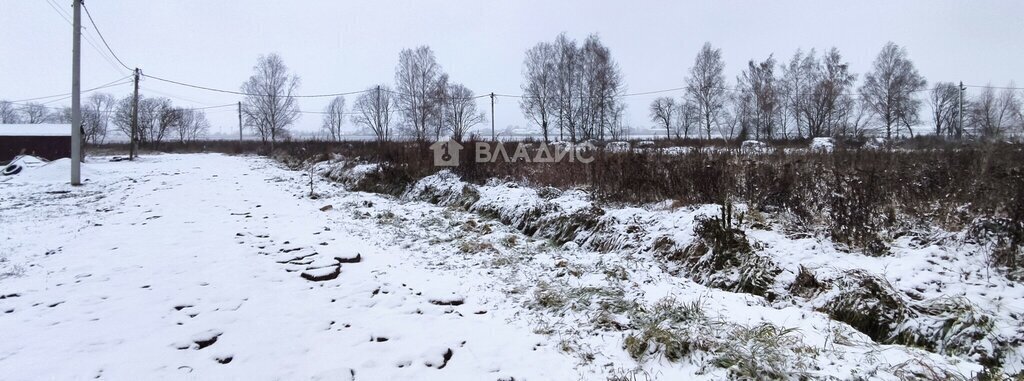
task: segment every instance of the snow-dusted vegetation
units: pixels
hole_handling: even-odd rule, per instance
[[[538,330],[558,341],[564,354],[578,358],[583,369],[596,371],[595,364],[614,364],[610,377],[677,374],[688,377],[821,378],[835,377],[972,379],[987,374],[1016,374],[1021,368],[1020,340],[1024,337],[1019,266],[1000,258],[1020,251],[1019,243],[1009,242],[1016,197],[993,209],[965,204],[958,207],[960,226],[932,216],[913,221],[899,210],[912,200],[882,203],[892,222],[877,221],[860,209],[870,207],[854,188],[831,192],[825,211],[801,217],[797,208],[779,210],[760,198],[745,198],[758,192],[728,196],[721,202],[610,202],[600,186],[558,188],[537,184],[545,176],[534,169],[524,179],[469,182],[447,169],[410,184],[392,200],[406,207],[424,203],[441,207],[439,214],[456,219],[446,224],[457,229],[429,239],[433,251],[448,245],[458,255],[469,255],[513,275],[504,278],[509,299],[528,311]],[[338,159],[315,163],[315,172],[349,187],[367,176],[366,166]],[[412,213],[395,214],[403,226],[421,226]],[[822,155],[819,141],[806,155]],[[849,178],[840,181],[842,188],[861,179]],[[830,185],[821,185],[810,193],[826,192]],[[661,155],[642,147],[643,155]],[[756,180],[745,176],[740,183]]]

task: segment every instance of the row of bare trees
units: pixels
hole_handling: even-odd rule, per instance
[[[139,121],[139,139],[142,144],[157,145],[170,137],[184,144],[197,140],[205,136],[210,127],[204,111],[174,106],[169,98],[151,98],[140,95],[138,115]],[[86,143],[101,144],[105,142],[111,131],[115,129],[127,136],[131,136],[133,104],[131,94],[119,100],[109,93],[93,93],[88,96],[82,104],[82,127]],[[18,108],[12,102],[0,101],[0,124],[24,123],[31,124],[54,123],[71,124],[71,108],[67,106],[51,107],[38,103],[27,103]]]
[[[904,48],[890,42],[884,46],[865,75],[861,87],[855,88],[857,78],[836,47],[825,51],[820,57],[814,49],[805,53],[799,49],[788,62],[778,63],[772,55],[762,61],[751,60],[736,80],[735,87],[729,87],[724,74],[725,65],[720,50],[706,43],[697,56],[686,81],[685,96],[679,100],[669,97],[656,98],[649,106],[650,119],[669,136],[688,137],[692,134],[710,139],[715,135],[729,138],[780,139],[833,136],[862,137],[875,134],[889,138],[896,136],[914,136],[913,127],[923,124],[921,110],[925,100],[931,104],[934,130],[937,135],[959,138],[971,134],[984,137],[998,137],[1024,129],[1021,99],[1012,84],[999,91],[989,85],[976,97],[968,97],[956,84],[939,82],[929,89],[926,79],[917,71]]]
[[[162,143],[172,139],[185,144],[193,142],[205,136],[210,126],[204,111],[194,109],[175,106],[170,99],[163,97],[148,97],[139,93],[138,106],[138,124],[136,134],[136,139],[139,144],[144,146],[157,147]],[[132,132],[133,110],[133,96],[129,95],[122,98],[112,105],[113,111],[110,117],[110,123],[119,131],[126,136],[131,136]],[[88,127],[88,116],[86,122]]]
[[[0,100],[0,124],[17,124],[21,123],[34,124],[52,123],[71,124],[71,108],[67,106],[57,107],[50,107],[41,103],[29,102],[19,106],[11,102]],[[93,93],[85,99],[82,105],[82,120],[84,131],[84,138],[87,143],[103,143],[107,137],[109,129],[110,118],[115,101],[112,95],[104,93]]]
[[[595,139],[617,138],[622,132],[622,121],[624,106],[620,99],[624,89],[621,71],[611,56],[610,49],[605,46],[597,35],[590,35],[581,44],[570,38],[563,32],[552,42],[542,42],[527,50],[524,61],[522,91],[520,107],[526,117],[540,127],[545,140],[553,138],[556,127],[559,140],[568,139],[572,141]]]
[[[396,128],[419,142],[449,136],[456,140],[461,140],[468,134],[470,129],[486,120],[484,115],[478,108],[476,94],[464,85],[452,82],[436,59],[434,52],[427,45],[401,51],[395,74],[395,85],[394,89],[384,84],[369,88],[359,93],[350,111],[345,110],[346,101],[343,96],[336,96],[324,109],[322,127],[327,136],[333,140],[341,139],[345,115],[353,123],[372,132],[378,141],[392,140]]]

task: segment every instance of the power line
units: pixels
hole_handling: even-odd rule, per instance
[[[105,61],[116,71],[120,71],[119,67],[98,47],[93,40],[89,35],[83,33],[81,37],[84,37],[86,41],[99,55]],[[51,0],[46,0],[48,5],[63,19],[70,25],[73,26],[73,24],[68,15],[63,11]]]
[[[134,70],[124,63],[113,51],[110,46],[105,39],[100,30],[94,21],[88,9],[83,2],[81,5],[85,12],[89,20],[95,31],[100,38],[104,45],[117,62],[121,64],[127,70],[131,71]]]
[[[83,90],[82,93],[84,93],[102,89],[119,85],[129,82],[116,83],[130,77],[131,76],[126,76],[91,89]],[[38,97],[11,101],[11,103],[18,103],[38,100],[50,98],[62,97],[71,95],[71,93],[65,93],[61,94],[58,94],[47,96]]]
[[[267,96],[264,94],[256,94],[237,91],[219,89],[215,88],[192,84],[163,78],[143,73],[142,76],[160,81],[193,88],[209,91],[225,93],[246,96]],[[376,90],[374,89],[369,89],[365,90],[335,93],[304,95],[283,95],[282,98],[317,98],[343,96],[364,93]]]
[[[1004,86],[1002,87],[998,86],[994,86],[984,85],[986,86],[978,85],[963,85],[964,87],[977,88],[987,88],[1003,90],[1024,90],[1024,88],[1020,87],[1016,87]]]

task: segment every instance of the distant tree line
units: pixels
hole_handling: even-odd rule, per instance
[[[788,61],[777,61],[773,54],[762,60],[749,60],[734,82],[727,81],[722,51],[705,42],[686,73],[683,96],[654,98],[646,111],[657,129],[674,138],[785,140],[818,137],[910,137],[922,129],[953,140],[966,137],[997,138],[1024,133],[1022,98],[1012,82],[1003,88],[987,86],[971,97],[957,84],[940,81],[929,88],[927,80],[918,72],[905,49],[891,42],[884,46],[861,82],[835,46],[822,52],[797,50]],[[519,107],[529,122],[537,126],[545,140],[575,141],[621,139],[626,133],[623,75],[609,48],[594,34],[579,42],[562,33],[551,42],[541,42],[525,51],[520,95],[497,95],[519,98]],[[477,102],[494,94],[477,95],[466,86],[451,80],[428,45],[400,51],[392,85],[382,83],[351,94],[357,96],[350,109],[343,95],[334,96],[321,113],[323,137],[340,141],[346,121],[374,134],[378,141],[388,141],[400,135],[420,141],[436,140],[448,136],[462,141],[474,127],[488,121]],[[267,144],[291,137],[289,129],[301,115],[296,93],[302,83],[277,54],[259,56],[251,77],[241,85],[243,123]],[[185,142],[202,137],[210,125],[201,111],[172,106],[170,99],[139,97],[139,140],[144,144],[158,144],[169,137]],[[132,97],[116,100],[108,94],[94,94],[83,103],[83,118],[88,142],[104,142],[110,125],[127,134],[131,128]],[[65,108],[56,110],[38,103],[17,104],[0,100],[0,123],[27,123],[68,122],[71,110]],[[931,113],[921,113],[928,105]]]
[[[156,147],[162,142],[172,139],[181,143],[189,143],[207,136],[210,125],[203,110],[175,106],[170,99],[162,97],[151,98],[140,94],[138,105],[138,137],[141,145]],[[129,95],[118,100],[113,95],[105,93],[92,93],[83,100],[81,108],[83,135],[86,143],[101,144],[105,142],[112,131],[120,132],[126,137],[130,137],[133,112],[133,96]],[[0,100],[0,124],[41,124],[48,123],[71,124],[71,110],[70,106],[51,107],[40,103],[30,102],[20,105]]]
[[[835,47],[831,48],[819,56],[815,50],[796,52],[788,62],[778,63],[772,55],[762,61],[750,60],[731,88],[726,81],[721,51],[706,43],[698,54],[686,80],[685,95],[680,99],[660,96],[649,105],[650,120],[666,132],[666,136],[741,139],[796,139],[814,137],[837,137],[860,138],[875,136],[890,138],[915,135],[913,127],[922,126],[922,110],[926,101],[930,106],[933,126],[929,128],[935,135],[956,138],[971,136],[998,138],[1024,130],[1021,98],[1012,82],[1001,90],[987,85],[978,96],[969,97],[956,83],[940,82],[929,88],[926,79],[918,73],[904,48],[890,42],[882,48],[860,86],[855,88],[857,77]]]

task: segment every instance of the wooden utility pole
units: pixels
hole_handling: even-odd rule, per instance
[[[491,107],[491,115],[492,135],[492,141],[496,141],[495,129],[494,108],[495,95],[492,91],[492,93],[490,93]]]
[[[241,103],[239,100],[238,105],[238,110],[239,132],[239,145],[240,153],[243,145],[243,133],[242,112]]]
[[[964,86],[962,81],[960,81],[958,90],[958,114],[959,120],[958,125],[957,138],[961,137],[963,133],[963,121],[964,117],[963,100],[963,94],[966,89]]]
[[[81,125],[80,92],[80,81],[81,61],[80,57],[81,21],[81,0],[73,0],[73,42],[72,75],[72,95],[71,156],[71,177],[70,181],[72,185],[81,185],[80,170],[82,136]]]
[[[134,70],[134,89],[132,105],[132,116],[130,138],[130,145],[129,160],[133,160],[137,155],[138,125],[139,84],[140,76],[140,70],[136,67]]]

